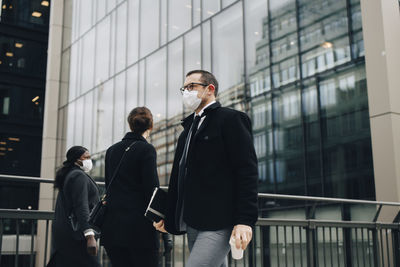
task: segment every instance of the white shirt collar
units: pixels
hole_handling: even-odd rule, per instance
[[[197,115],[195,112],[194,116],[198,115],[201,116],[206,108],[215,103],[217,102],[215,100],[211,102],[204,107],[202,109]]]

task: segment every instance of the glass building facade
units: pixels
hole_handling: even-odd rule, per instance
[[[108,146],[120,140],[128,129],[125,117],[133,107],[146,105],[154,114],[155,126],[150,140],[158,151],[158,164],[161,183],[167,184],[177,137],[181,131],[180,120],[189,114],[184,110],[178,88],[182,85],[186,71],[194,69],[205,69],[214,73],[220,84],[219,100],[223,105],[247,112],[253,120],[254,141],[259,161],[260,191],[303,195],[374,199],[373,172],[360,4],[358,0],[281,0],[221,1],[209,0],[87,1],[67,0],[64,13],[65,26],[71,31],[64,31],[59,119],[59,138],[65,141],[59,144],[59,163],[61,163],[65,149],[75,144],[82,144],[90,149],[96,160],[94,175],[101,179],[104,153]]]
[[[137,106],[147,106],[152,111],[155,123],[150,142],[155,146],[158,154],[158,171],[161,184],[168,184],[177,139],[182,129],[179,122],[190,113],[183,106],[179,90],[188,71],[195,69],[205,69],[215,74],[220,84],[218,100],[225,106],[246,112],[252,118],[254,142],[259,163],[259,191],[270,193],[367,199],[375,199],[374,176],[360,3],[355,0],[111,0],[64,0],[64,26],[58,124],[57,165],[61,166],[66,149],[74,145],[83,145],[90,150],[95,161],[92,176],[101,181],[104,177],[104,153],[110,145],[120,140],[129,129],[126,118],[130,110]],[[282,216],[282,211],[298,218],[306,218],[307,212],[286,208],[295,204],[291,202],[277,201],[260,203],[261,215],[271,217]],[[280,241],[274,240],[275,232],[270,233],[256,233],[255,243],[262,239],[269,244],[271,253],[257,251],[257,257],[278,258],[283,256],[275,253]],[[315,218],[356,218],[356,208],[343,215],[336,205],[315,210]],[[179,245],[174,252],[175,267],[187,259],[187,252],[179,251]],[[182,237],[175,237],[176,244],[186,242]]]

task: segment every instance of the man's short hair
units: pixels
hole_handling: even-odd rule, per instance
[[[214,75],[211,73],[207,71],[203,70],[192,70],[187,73],[186,76],[187,77],[193,74],[200,73],[201,75],[201,82],[207,84],[207,85],[212,84],[214,85],[215,89],[214,94],[216,98],[218,94],[218,82]]]

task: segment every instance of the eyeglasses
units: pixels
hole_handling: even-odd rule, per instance
[[[209,85],[207,84],[193,82],[188,84],[187,85],[180,88],[180,91],[182,95],[185,90],[192,91],[194,89],[195,85],[200,85],[204,87]]]

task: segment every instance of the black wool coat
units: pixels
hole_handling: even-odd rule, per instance
[[[223,107],[217,102],[204,109],[207,115],[197,131],[190,146],[187,161],[187,174],[184,184],[183,195],[184,207],[183,218],[187,225],[198,230],[209,231],[224,229],[239,224],[254,226],[258,216],[257,200],[258,171],[256,154],[253,143],[251,123],[249,118],[245,113]],[[193,114],[183,120],[184,130],[179,137],[174,160],[169,186],[167,212],[165,223],[167,232],[181,234],[175,225],[178,179],[179,164],[184,148],[186,138],[193,120]]]
[[[158,249],[159,245],[159,237],[151,221],[145,218],[144,214],[152,195],[153,189],[159,186],[159,182],[157,173],[156,156],[155,148],[150,144],[143,137],[132,132],[128,132],[121,141],[111,146],[106,152],[105,165],[105,178],[106,186],[108,186],[115,170],[126,148],[134,142],[136,142],[127,153],[122,162],[119,170],[110,188],[107,198],[108,208],[104,224],[102,228],[101,243],[108,248],[113,246]]]
[[[52,226],[52,258],[56,266],[98,266],[97,261],[86,252],[86,241],[84,235],[84,231],[90,228],[88,221],[90,211],[99,200],[99,190],[94,180],[77,166],[70,170],[65,178],[62,190],[58,193],[55,210],[55,217]],[[78,229],[74,231],[68,218],[72,213],[75,217],[74,222],[77,222]],[[60,258],[61,253],[63,255],[71,255],[71,257],[64,257]]]

